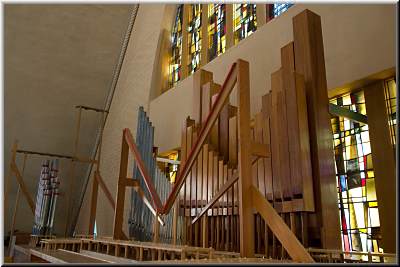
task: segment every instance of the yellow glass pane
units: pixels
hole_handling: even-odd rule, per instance
[[[369,207],[377,207],[378,205],[379,204],[375,201],[371,202],[369,202]]]
[[[372,171],[368,171],[367,174],[368,178],[370,178],[374,177],[374,172]]]
[[[376,192],[374,179],[367,179],[366,182],[367,193],[367,197],[368,201],[375,201],[377,200],[376,196]]]

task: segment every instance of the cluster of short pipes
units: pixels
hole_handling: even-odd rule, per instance
[[[56,207],[57,200],[59,193],[59,183],[58,171],[59,163],[58,159],[56,159],[51,161],[47,160],[43,161],[39,180],[37,193],[36,200],[34,223],[32,231],[32,235],[52,235],[53,231],[54,219]]]
[[[157,193],[160,197],[160,200],[164,203],[172,190],[172,186],[167,175],[164,173],[157,167],[156,158],[153,151],[154,133],[154,127],[144,111],[143,107],[139,108],[138,116],[136,138],[136,143],[137,147],[154,185]],[[135,240],[144,241],[154,241],[155,230],[154,225],[155,216],[148,208],[135,190],[132,189],[131,198],[131,206],[130,215],[128,220],[129,228],[129,236]],[[165,223],[164,225],[159,225],[159,232],[158,241],[164,243],[172,243],[172,229],[173,211],[168,214],[161,217]],[[151,199],[150,195],[146,187],[145,182],[136,164],[134,162],[133,178],[139,179],[140,187],[142,188],[147,199]],[[180,243],[181,235],[179,230],[178,232],[177,243]],[[178,222],[178,231],[182,222],[182,217]]]

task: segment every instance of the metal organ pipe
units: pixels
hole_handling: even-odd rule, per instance
[[[151,178],[157,192],[163,202],[165,202],[172,188],[171,184],[167,175],[162,172],[157,166],[157,155],[153,155],[154,133],[154,128],[142,106],[139,108],[136,135],[136,141],[137,147]],[[128,220],[130,237],[136,240],[145,241],[152,241],[154,237],[154,230],[155,217],[146,206],[135,190],[132,189],[131,196],[131,204],[130,217]],[[165,226],[159,225],[159,241],[163,243],[170,243],[172,239],[172,219],[173,213],[162,216],[165,222]],[[145,196],[149,199],[151,199],[150,194],[147,189],[144,179],[140,173],[138,166],[134,162],[133,173],[133,178],[138,179]]]
[[[36,200],[34,223],[32,231],[33,235],[51,235],[53,232],[54,219],[57,200],[59,192],[59,188],[58,167],[59,166],[58,159],[50,161],[45,159],[42,164],[41,174],[39,178]]]

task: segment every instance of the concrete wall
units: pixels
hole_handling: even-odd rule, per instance
[[[230,66],[236,59],[241,58],[250,62],[251,102],[251,113],[257,112],[261,106],[261,96],[270,91],[270,74],[280,67],[280,48],[293,39],[292,26],[292,17],[307,8],[321,15],[324,38],[328,88],[335,88],[377,72],[395,66],[395,5],[296,5],[287,12],[260,28],[256,32],[203,67],[214,74],[214,81],[222,83]],[[138,105],[143,105],[146,111],[150,111],[150,118],[155,128],[155,144],[162,151],[180,147],[180,130],[187,115],[193,116],[192,104],[193,100],[192,75],[178,83],[176,87],[151,100],[157,92],[160,82],[152,75],[161,71],[154,65],[159,63],[158,55],[160,47],[159,37],[161,32],[171,26],[165,25],[165,21],[170,21],[171,6],[156,4],[141,4],[120,76],[105,129],[101,165],[101,173],[112,194],[115,196],[119,166],[122,129],[128,127],[135,136]],[[113,226],[113,212],[100,188],[97,210],[97,225],[99,235],[111,235]],[[77,227],[76,233],[87,233],[91,187],[88,186]],[[124,229],[127,233],[127,217],[130,204],[130,192],[126,191]]]
[[[120,49],[132,9],[132,5],[54,4],[4,4],[4,166],[3,173],[6,181],[8,175],[12,144],[15,139],[19,140],[19,149],[59,154],[72,155],[77,121],[75,105],[83,105],[101,108],[107,95],[112,78],[114,66],[118,59]],[[60,191],[64,194],[58,198],[55,219],[55,233],[59,235],[64,234],[69,188],[69,182],[71,181],[70,160],[60,159]],[[87,111],[82,114],[79,148],[79,155],[87,158],[94,145],[94,139],[99,123],[98,113]],[[28,158],[23,176],[27,189],[35,202],[42,162],[46,157],[32,155]],[[24,196],[21,194],[17,213],[15,230],[31,232],[34,217]],[[10,188],[7,205],[4,211],[4,234],[7,235],[11,225],[12,216],[17,193],[17,183],[15,177],[11,177]],[[86,172],[87,164],[76,164],[74,184],[76,188],[80,188],[82,179]],[[23,155],[19,154],[17,158],[17,165],[22,173]],[[74,190],[72,199],[76,199],[80,194],[79,190]]]
[[[205,65],[203,69],[213,72],[214,81],[221,85],[231,65],[236,59],[241,58],[250,62],[251,106],[252,115],[261,109],[261,96],[270,91],[270,74],[280,68],[280,48],[293,40],[292,23],[292,17],[307,8],[321,16],[322,24],[328,88],[333,89],[370,75],[395,66],[395,5],[355,5],[343,4],[311,5],[299,4],[294,6],[280,16],[265,24],[254,33],[237,45],[227,50],[224,54]],[[192,110],[193,96],[192,76],[189,76],[175,87],[152,101],[150,105],[150,118],[155,128],[155,144],[162,152],[180,146],[180,131],[186,117],[195,115]],[[235,101],[234,96],[230,100]]]
[[[135,137],[136,132],[137,114],[139,106],[143,106],[147,111],[152,83],[152,75],[155,61],[159,35],[162,25],[164,13],[166,5],[162,4],[140,4],[140,5],[119,78],[107,121],[104,130],[101,164],[100,172],[105,182],[111,193],[115,196],[119,171],[122,131],[125,128],[129,128]],[[101,189],[99,189],[96,220],[98,233],[104,236],[112,236],[114,211],[105,196]],[[78,221],[76,229],[76,233],[87,233],[88,229],[92,178],[91,178],[88,185]],[[125,210],[124,231],[128,234],[127,221],[127,217],[130,205],[130,190],[127,190],[125,201]],[[129,170],[133,169],[130,161]]]

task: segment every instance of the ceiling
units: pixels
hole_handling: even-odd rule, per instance
[[[72,155],[77,121],[76,105],[84,105],[97,108],[103,108],[110,88],[114,69],[117,63],[131,14],[133,5],[67,5],[55,4],[49,5],[37,4],[33,5],[7,4],[4,7],[4,161],[4,176],[8,173],[12,144],[16,138],[19,142],[18,149],[60,154]],[[94,145],[99,119],[98,112],[83,111],[82,116],[78,154],[83,157],[89,157]],[[34,201],[43,157],[37,156],[30,156],[27,161],[24,176],[29,191]],[[33,216],[29,209],[26,201],[22,196],[17,216],[17,229],[27,231],[31,230]],[[61,191],[66,193],[67,185],[71,180],[70,161],[60,160],[60,169]],[[17,189],[15,179],[12,178],[9,202],[4,222],[7,230]],[[79,164],[74,171],[74,189],[79,196],[79,185],[86,173],[87,164]],[[57,205],[62,206],[57,209],[56,218],[65,216],[66,195],[63,195]],[[22,155],[18,155],[17,164],[22,172]],[[25,215],[27,220],[18,219]]]

